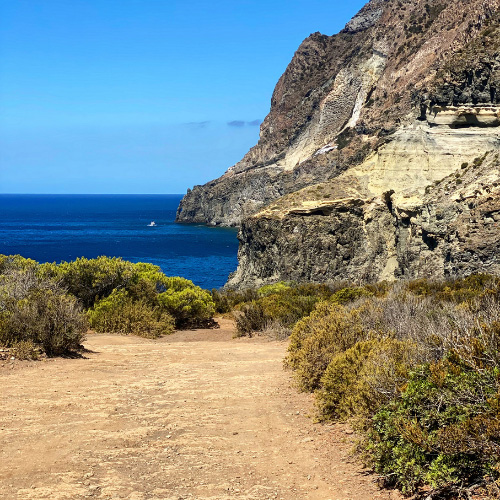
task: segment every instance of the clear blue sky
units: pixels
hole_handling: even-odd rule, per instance
[[[218,0],[214,1],[152,0],[0,0],[0,193],[181,193],[194,184],[200,184],[218,176],[235,163],[258,141],[259,123],[268,112],[273,88],[302,40],[315,30],[330,35],[339,31],[366,1],[312,0]]]

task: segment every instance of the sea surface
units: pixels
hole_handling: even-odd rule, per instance
[[[17,254],[43,262],[69,261],[81,257],[94,258],[101,255],[121,257],[132,262],[149,262],[161,267],[162,271],[169,276],[182,276],[205,288],[218,288],[224,285],[230,273],[236,269],[238,244],[236,229],[180,224],[174,223],[176,210],[182,195],[0,195],[0,254]],[[157,224],[153,227],[147,226],[152,220]]]

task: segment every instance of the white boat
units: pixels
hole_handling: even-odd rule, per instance
[[[148,227],[152,227],[156,226],[156,225],[155,221],[151,221],[148,225]]]

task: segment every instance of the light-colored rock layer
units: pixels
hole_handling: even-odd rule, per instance
[[[394,134],[392,140],[380,148],[359,166],[353,168],[328,183],[333,187],[326,190],[330,195],[328,201],[321,197],[321,191],[312,199],[314,192],[310,189],[303,190],[303,196],[298,193],[284,198],[260,211],[257,215],[275,216],[282,217],[291,212],[296,213],[301,210],[309,211],[332,205],[336,198],[340,203],[344,199],[359,198],[366,199],[392,192],[394,199],[410,199],[418,203],[429,186],[460,170],[466,164],[470,164],[477,158],[490,151],[500,151],[500,127],[483,128],[479,127],[453,128],[446,126],[432,126],[425,122],[416,122],[412,125],[402,128]]]
[[[279,215],[268,212],[249,218],[243,223],[240,233],[239,267],[227,284],[232,287],[257,286],[283,280],[324,282],[346,280],[353,282],[425,277],[455,277],[481,272],[500,274],[500,156],[496,151],[477,159],[457,172],[430,186],[424,196],[416,192],[397,195],[390,191],[381,196],[361,199],[353,197],[322,202],[314,205],[309,202]]]
[[[500,106],[496,106],[492,105],[488,106],[462,105],[464,106],[433,106],[427,111],[426,116],[428,123],[435,125],[444,125],[452,127],[468,127],[472,126],[481,127],[496,127],[500,126]]]

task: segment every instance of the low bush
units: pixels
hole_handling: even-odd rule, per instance
[[[285,292],[287,292],[293,288],[286,282],[279,282],[274,284],[266,285],[258,289],[257,292],[259,297],[265,297],[271,295],[279,294]]]
[[[216,289],[212,289],[211,294],[212,300],[214,304],[215,311],[220,314],[225,314],[231,312],[232,308],[234,307],[231,303],[227,295],[223,293]]]
[[[10,346],[16,344],[23,353],[28,345],[21,342],[33,342],[35,346],[41,345],[48,354],[55,354],[79,347],[88,319],[95,330],[101,332],[136,333],[140,335],[152,337],[173,332],[173,327],[214,326],[215,303],[210,293],[196,286],[189,280],[178,277],[167,277],[158,266],[146,263],[132,263],[119,258],[99,257],[95,259],[80,258],[70,262],[40,264],[17,255],[11,256],[0,255],[0,342]],[[52,317],[50,326],[45,323]]]
[[[437,302],[449,302],[457,304],[465,302],[471,303],[491,295],[499,297],[500,291],[500,278],[485,274],[477,274],[463,278],[443,281],[423,279],[412,281],[407,284],[407,289],[417,296],[431,297]]]
[[[139,333],[143,334],[150,330],[153,337],[164,328],[169,332],[169,321],[157,319],[162,313],[174,317],[176,328],[204,325],[211,320],[215,311],[215,305],[209,292],[197,287],[189,280],[179,277],[169,277],[162,273],[160,267],[147,263],[132,263],[118,258],[101,256],[96,259],[80,258],[70,262],[40,264],[38,273],[59,283],[80,300],[85,308],[90,310],[89,314],[93,327],[117,332],[129,327],[125,325],[135,323]],[[119,314],[126,314],[127,319],[122,321],[118,319]],[[165,328],[159,325],[153,326],[154,320],[165,324]],[[132,319],[135,313],[137,320]]]
[[[282,326],[289,328],[293,327],[297,321],[311,313],[318,301],[317,297],[310,295],[301,295],[297,293],[293,294],[274,294],[266,296],[259,301],[261,305],[267,321],[279,322]]]
[[[158,301],[160,308],[171,315],[174,319],[177,327],[186,327],[203,326],[211,321],[215,312],[215,304],[212,299],[210,292],[193,285],[191,281],[186,280],[182,283],[183,289],[177,281],[177,286],[173,286],[158,295]]]
[[[252,298],[248,301],[239,304],[237,308],[241,313],[237,320],[238,335],[251,335],[255,332],[268,331],[271,324],[273,330],[279,329],[281,337],[286,331],[290,332],[297,321],[311,313],[318,302],[328,299],[332,296],[332,289],[326,285],[310,284],[289,284],[281,282],[273,285],[267,285],[259,289],[253,294],[246,290],[245,295]]]
[[[40,347],[49,355],[56,355],[80,349],[87,327],[87,323],[81,307],[76,299],[68,294],[58,285],[52,281],[40,278],[32,269],[6,272],[0,276],[0,343],[9,347],[14,346],[25,351],[26,342]]]
[[[33,270],[37,268],[38,263],[31,259],[25,258],[19,255],[6,255],[0,254],[0,274],[4,274],[11,271],[24,271]]]
[[[258,291],[252,288],[241,290],[234,290],[230,289],[221,291],[214,289],[212,291],[212,299],[214,302],[216,308],[216,312],[223,314],[231,311],[235,309],[237,310],[242,308],[243,304],[251,302],[259,298]]]
[[[239,312],[236,319],[237,336],[252,336],[254,332],[261,331],[266,327],[267,321],[262,305],[258,301],[253,301],[244,305]]]
[[[366,287],[347,287],[341,289],[337,291],[331,296],[330,300],[339,304],[345,304],[350,303],[360,298],[365,297],[369,297],[373,295]]]
[[[311,315],[299,321],[294,328],[290,339],[290,343],[285,361],[285,366],[294,370],[300,388],[305,391],[313,391],[321,386],[320,381],[327,367],[334,357],[352,347],[360,340],[365,340],[366,335],[359,320],[359,314],[357,310],[350,310],[336,303],[323,302],[318,305]]]
[[[375,471],[385,478],[386,485],[399,487],[406,493],[412,493],[425,484],[437,488],[452,484],[464,486],[473,484],[486,478],[498,478],[500,459],[500,403],[498,391],[498,369],[476,371],[458,361],[446,359],[434,364],[424,365],[413,372],[405,389],[400,396],[379,409],[374,416],[371,428],[368,432],[365,445]]]
[[[43,276],[57,281],[71,294],[78,298],[86,309],[92,307],[97,300],[107,297],[116,288],[122,288],[131,282],[134,275],[134,264],[119,258],[101,256],[95,259],[78,258],[74,261],[57,263],[45,263],[39,265],[39,273]]]
[[[320,388],[316,393],[316,400],[321,420],[342,420],[352,417],[356,417],[357,423],[362,428],[366,427],[366,420],[375,410],[380,405],[396,397],[407,380],[410,367],[414,366],[418,356],[417,346],[411,342],[387,338],[357,342],[353,347],[336,355],[329,364],[321,380]]]
[[[127,291],[123,290],[115,290],[107,297],[96,303],[93,308],[87,312],[90,325],[95,331],[103,333],[118,333],[129,334],[133,333],[148,338],[154,338],[174,332],[174,320],[172,316],[158,307],[151,307],[148,303],[143,300],[133,300]]]
[[[41,348],[35,344],[32,340],[24,340],[13,343],[10,349],[10,354],[14,357],[19,360],[36,360],[40,358]]]
[[[301,390],[315,391],[319,420],[350,420],[364,436],[360,449],[370,466],[384,479],[387,486],[398,487],[408,494],[416,492],[419,488],[434,488],[439,498],[456,498],[471,485],[489,484],[500,479],[500,280],[494,276],[476,275],[442,282],[425,280],[368,287],[344,287],[336,290],[327,301],[318,303],[310,315],[298,321],[293,330],[285,365],[294,370]]]

